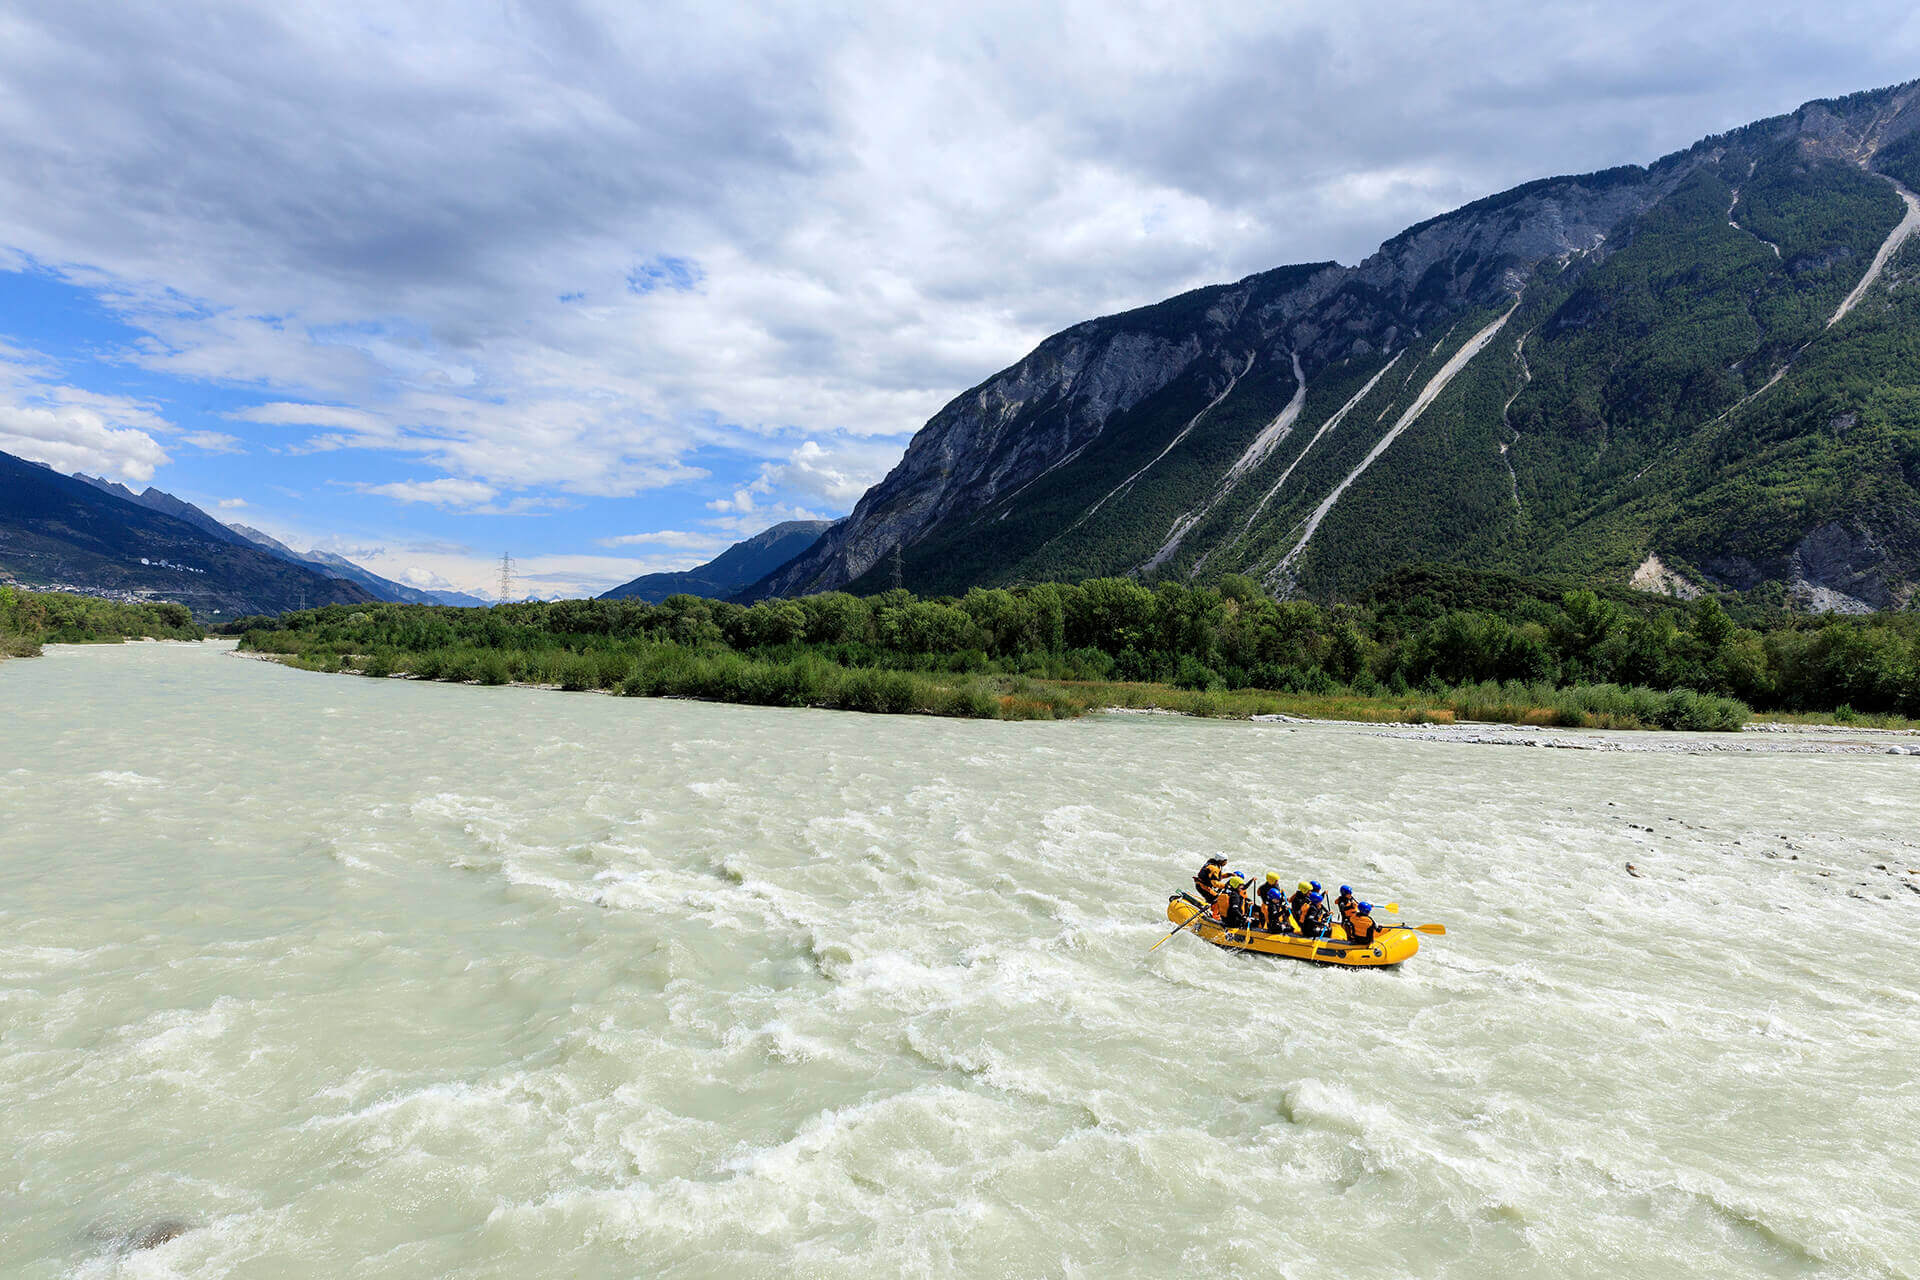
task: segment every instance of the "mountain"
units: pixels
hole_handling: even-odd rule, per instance
[[[777,570],[812,547],[833,524],[827,521],[790,521],[776,525],[733,546],[708,563],[686,572],[647,574],[602,594],[601,599],[635,598],[656,604],[675,594],[687,594],[725,600]]]
[[[82,473],[76,473],[73,477],[119,498],[189,523],[215,539],[239,545],[246,545],[246,539],[231,528],[192,504],[151,486],[137,495],[122,484]]]
[[[389,602],[450,605],[461,607],[485,607],[489,602],[467,594],[453,591],[414,588],[380,576],[345,558],[316,548],[301,554],[262,531],[243,524],[225,526],[230,531],[286,560],[312,567],[328,576],[355,583],[367,591],[377,600]]]
[[[742,598],[904,585],[924,593],[958,593],[972,586],[1114,574],[1206,580],[1243,572],[1280,594],[1350,597],[1398,565],[1421,560],[1690,591],[1719,587],[1813,608],[1856,610],[1905,604],[1920,576],[1920,239],[1920,82],[1822,102],[1703,141],[1649,165],[1532,182],[1404,230],[1356,267],[1325,263],[1280,268],[1067,329],[941,410],[914,437],[899,464],[810,550],[749,589]]]
[[[213,538],[238,545],[263,548],[286,561],[314,569],[331,578],[354,582],[378,601],[484,607],[488,602],[464,593],[413,588],[379,576],[342,557],[316,549],[302,554],[259,530],[240,524],[225,524],[194,505],[151,486],[137,495],[121,484],[81,473],[75,478],[122,499],[192,524]]]
[[[113,593],[185,604],[203,621],[337,603],[359,603],[372,599],[362,588],[285,560],[236,536],[225,538],[137,499],[0,452],[0,565],[25,585]]]
[[[379,600],[406,603],[419,603],[473,607],[486,607],[490,602],[465,593],[447,590],[415,588],[380,576],[340,556],[315,548],[301,558],[324,573],[360,584]]]
[[[290,547],[262,531],[244,524],[235,523],[225,526],[232,532],[284,559],[300,562],[304,562],[304,557]]]

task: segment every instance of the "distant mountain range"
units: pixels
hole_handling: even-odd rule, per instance
[[[336,554],[315,549],[301,554],[262,531],[240,524],[225,524],[192,504],[151,486],[137,495],[124,485],[81,473],[74,477],[122,499],[182,520],[221,540],[259,547],[293,563],[317,569],[326,576],[358,584],[376,600],[388,602],[442,604],[469,607],[485,606],[491,602],[464,593],[414,588],[380,576]]]
[[[0,568],[24,585],[183,603],[205,622],[338,603],[359,603],[374,599],[364,588],[273,553],[220,526],[210,530],[202,523],[165,509],[159,501],[149,504],[0,452]]]
[[[315,548],[305,553],[297,552],[264,532],[242,524],[233,524],[225,527],[258,545],[291,560],[313,566],[325,574],[361,585],[378,600],[403,603],[439,604],[463,607],[483,607],[493,603],[469,594],[455,591],[415,588],[384,578],[336,554]]]
[[[1356,268],[1324,263],[1285,267],[1067,329],[939,411],[912,440],[900,464],[810,549],[747,590],[746,598],[903,584],[923,593],[959,593],[972,586],[1117,574],[1210,581],[1230,572],[1251,575],[1275,593],[1350,598],[1398,565],[1425,560],[1689,592],[1719,588],[1809,608],[1857,611],[1907,604],[1920,576],[1920,237],[1920,83],[1825,101],[1700,142],[1651,165],[1529,183],[1405,230]]]
[[[792,521],[778,524],[729,548],[710,562],[688,571],[644,575],[603,594],[602,599],[637,599],[656,604],[678,593],[726,600],[769,575],[811,548],[833,524],[829,521]]]
[[[477,607],[491,602],[464,593],[416,588],[384,578],[336,554],[317,549],[302,553],[246,524],[225,524],[191,503],[151,486],[138,493],[119,483],[90,475],[65,476],[41,464],[0,453],[0,569],[25,585],[182,602],[207,621],[337,603],[376,601]],[[782,522],[735,545],[706,564],[685,572],[645,575],[604,594],[606,599],[631,598],[657,602],[677,593],[728,599],[806,551],[833,523],[825,520]]]
[[[97,593],[179,601],[207,621],[333,603],[380,601],[481,606],[489,602],[460,592],[423,590],[388,580],[334,554],[318,550],[300,553],[256,529],[224,524],[196,506],[154,487],[137,494],[123,485],[90,475],[64,476],[42,465],[0,453],[0,568],[30,586],[57,586]]]

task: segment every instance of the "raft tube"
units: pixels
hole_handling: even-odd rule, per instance
[[[1403,926],[1382,926],[1371,944],[1351,943],[1343,937],[1311,939],[1290,934],[1270,933],[1256,928],[1228,929],[1206,914],[1200,902],[1186,892],[1171,895],[1166,913],[1170,924],[1184,925],[1196,915],[1204,916],[1188,930],[1208,942],[1226,949],[1348,967],[1387,967],[1401,963],[1418,952],[1418,934]]]

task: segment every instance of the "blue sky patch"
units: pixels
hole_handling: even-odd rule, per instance
[[[693,292],[705,279],[705,272],[699,264],[691,259],[671,256],[657,256],[637,265],[627,276],[627,287],[632,293],[644,295],[664,289],[676,292]]]

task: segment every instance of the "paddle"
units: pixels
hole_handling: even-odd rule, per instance
[[[1150,952],[1156,949],[1174,936],[1190,927],[1200,920],[1206,913],[1201,910],[1196,910],[1193,915],[1149,949]]]
[[[1437,936],[1445,936],[1447,932],[1445,925],[1435,923],[1416,925],[1401,925],[1396,927]]]

